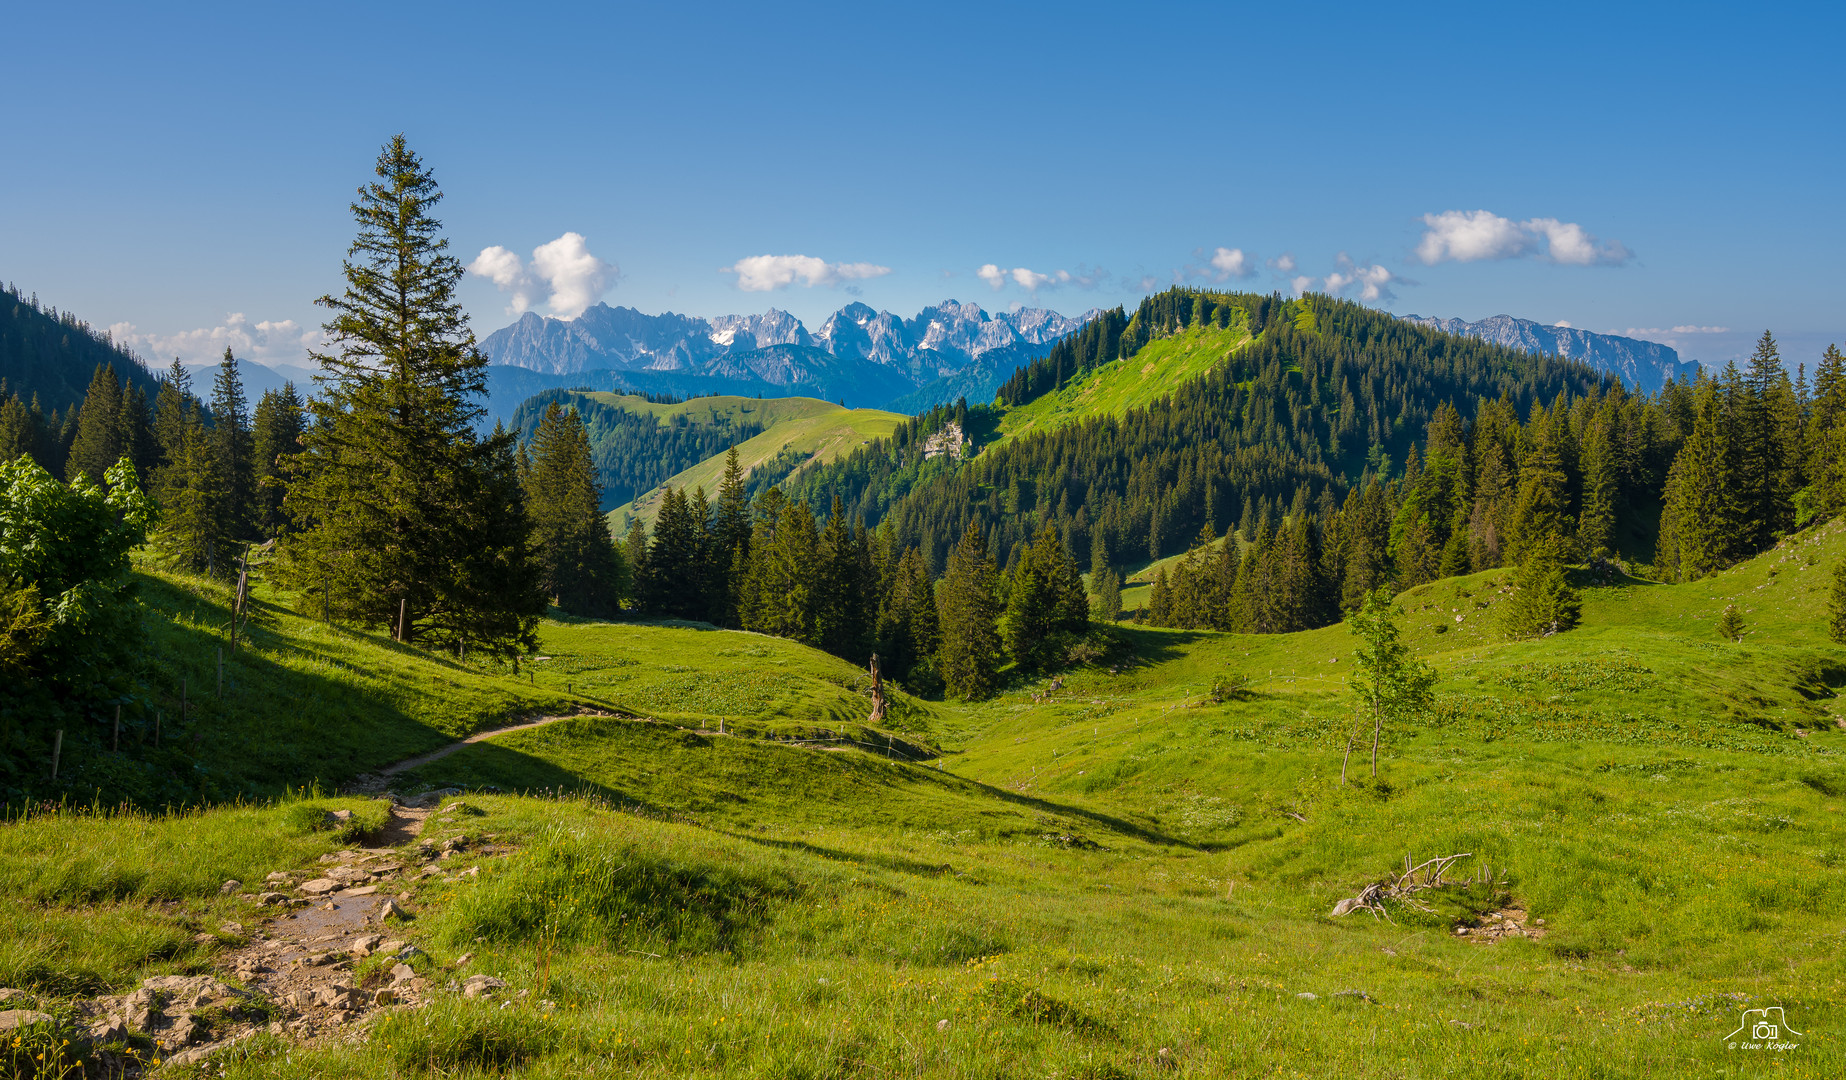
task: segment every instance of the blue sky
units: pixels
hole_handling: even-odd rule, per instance
[[[814,324],[852,298],[906,315],[945,297],[1076,311],[1135,300],[1176,280],[1265,290],[1330,289],[1400,312],[1476,318],[1501,313],[1669,341],[1688,358],[1723,361],[1772,328],[1792,363],[1846,337],[1841,301],[1846,107],[1836,67],[1846,21],[1837,5],[1245,5],[336,5],[14,5],[0,78],[11,118],[0,176],[0,276],[125,337],[159,360],[214,356],[227,340],[257,360],[299,360],[353,231],[346,207],[386,136],[404,130],[448,192],[441,212],[457,254],[479,267],[463,291],[481,335],[507,323],[510,305],[568,314],[590,300],[706,315],[781,307]]]

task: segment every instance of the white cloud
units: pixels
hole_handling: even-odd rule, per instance
[[[1306,275],[1293,277],[1291,284],[1291,294],[1298,297],[1313,287],[1314,279]]]
[[[1269,260],[1268,265],[1273,269],[1283,274],[1292,274],[1297,268],[1296,260],[1292,253],[1285,253],[1275,259]]]
[[[132,323],[119,323],[109,326],[109,335],[116,343],[147,357],[157,370],[175,357],[188,364],[214,363],[221,360],[227,346],[238,359],[265,363],[301,364],[305,362],[309,351],[319,346],[324,336],[319,329],[304,329],[292,319],[260,321],[252,324],[243,313],[230,313],[221,325],[166,334],[142,331]]]
[[[1234,278],[1246,278],[1252,276],[1256,271],[1250,260],[1241,249],[1220,247],[1215,249],[1209,262],[1216,280],[1225,281]]]
[[[806,287],[837,285],[845,281],[863,280],[890,274],[891,268],[864,262],[835,264],[807,255],[759,255],[738,259],[733,265],[720,268],[721,272],[737,274],[737,288],[749,292],[763,292],[782,289],[798,282]]]
[[[1322,283],[1322,290],[1330,295],[1338,295],[1354,285],[1359,286],[1359,298],[1363,303],[1386,302],[1396,299],[1392,284],[1407,283],[1381,264],[1359,265],[1346,252],[1341,252],[1336,260],[1340,268],[1327,276]],[[1293,283],[1297,295],[1312,286],[1312,278],[1298,276]]]
[[[1068,285],[1087,290],[1095,288],[1110,276],[1105,269],[1080,267],[1076,273],[1062,269],[1043,274],[1025,267],[1003,268],[994,263],[987,263],[976,270],[976,275],[996,292],[1004,288],[1009,280],[1030,293],[1036,294],[1040,289],[1055,288]]]
[[[1572,328],[1572,323],[1567,320],[1560,320],[1553,324],[1559,328]]]
[[[1042,286],[1053,280],[1050,275],[1037,273],[1029,269],[1021,267],[1010,270],[1010,275],[1014,282],[1030,292],[1035,292]]]
[[[583,235],[567,231],[558,238],[534,248],[530,265],[523,264],[517,254],[498,244],[484,249],[468,267],[469,272],[488,279],[500,290],[510,294],[509,314],[522,314],[532,308],[542,293],[549,313],[565,320],[575,319],[602,297],[621,275],[618,267],[591,254]]]
[[[1671,328],[1672,332],[1676,334],[1723,334],[1731,332],[1729,327],[1715,326],[1679,325]]]
[[[1486,210],[1465,211],[1451,210],[1436,214],[1425,214],[1422,220],[1427,228],[1415,251],[1416,258],[1429,265],[1447,261],[1466,262],[1510,259],[1528,256],[1566,265],[1621,265],[1632,259],[1632,253],[1617,241],[1599,241],[1580,225],[1551,218],[1534,218],[1519,223]]]

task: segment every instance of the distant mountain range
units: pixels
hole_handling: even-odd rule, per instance
[[[501,416],[530,394],[551,387],[582,386],[691,395],[712,392],[773,396],[807,395],[859,407],[890,405],[912,413],[962,396],[984,403],[1016,367],[1045,354],[1056,341],[1082,327],[1094,312],[1072,318],[1041,308],[989,313],[976,304],[948,300],[907,319],[855,302],[834,313],[814,332],[783,310],[708,318],[675,314],[648,315],[631,308],[598,304],[570,322],[528,312],[512,324],[487,336],[481,346],[494,366],[490,371],[490,411]]]
[[[1502,314],[1477,321],[1406,315],[1403,320],[1453,334],[1469,336],[1514,349],[1584,362],[1595,368],[1618,375],[1629,388],[1648,393],[1656,392],[1668,381],[1696,373],[1700,367],[1696,362],[1680,360],[1676,350],[1662,344],[1615,335],[1594,333],[1570,327],[1543,324]]]

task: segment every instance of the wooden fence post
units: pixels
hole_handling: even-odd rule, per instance
[[[51,780],[55,783],[57,776],[62,742],[64,733],[63,729],[57,729],[54,736],[54,745],[51,766]]]
[[[406,612],[407,602],[406,598],[400,597],[400,609],[397,630],[397,639],[400,644],[407,640],[406,627]]]
[[[112,752],[119,752],[120,731],[121,723],[121,706],[119,703],[115,708],[112,745]]]
[[[156,710],[156,720],[154,728],[154,744],[155,748],[160,747],[162,714],[160,710]]]

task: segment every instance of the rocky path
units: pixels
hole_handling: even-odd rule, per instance
[[[417,945],[413,883],[427,879],[457,885],[477,879],[483,861],[511,851],[492,836],[450,835],[439,843],[418,839],[430,818],[449,825],[468,810],[460,801],[438,809],[392,804],[385,826],[364,845],[328,852],[307,869],[276,870],[255,887],[228,880],[222,891],[241,894],[254,908],[255,925],[227,922],[212,937],[229,945],[217,958],[214,975],[151,977],[130,993],[97,998],[82,1004],[94,1046],[145,1047],[136,1054],[104,1052],[112,1075],[137,1076],[154,1062],[192,1064],[263,1031],[301,1042],[363,1037],[363,1024],[384,1010],[419,1007],[444,990],[475,996],[491,995],[505,986],[499,980],[465,973],[470,954],[443,965]],[[19,1023],[31,1023],[41,1014],[19,1011]],[[24,992],[0,990],[0,1005]]]

